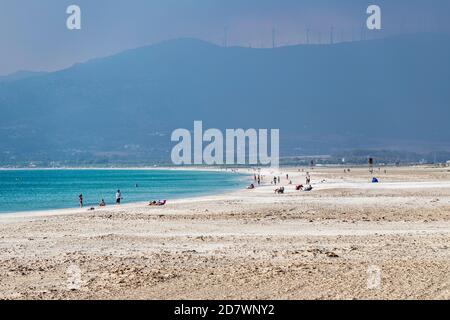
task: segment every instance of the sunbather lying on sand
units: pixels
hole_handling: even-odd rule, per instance
[[[276,194],[284,194],[285,188],[283,187],[279,187],[281,188],[278,188],[274,190]]]
[[[156,201],[151,201],[149,204],[149,206],[163,206],[165,205],[167,201],[165,200],[160,200]]]

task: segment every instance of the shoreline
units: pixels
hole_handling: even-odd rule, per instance
[[[116,166],[112,167],[88,167],[84,166],[78,167],[73,166],[65,167],[0,167],[0,171],[27,171],[40,170],[44,171],[61,170],[136,170],[143,170],[147,171],[156,170],[170,170],[193,171],[230,171],[234,170],[241,171],[252,171],[258,168],[267,172],[269,170],[280,170],[282,171],[291,170],[295,168],[304,169],[311,169],[311,165],[296,165],[298,166],[291,165],[279,166],[278,168],[254,166],[242,167],[236,167],[202,166],[198,166],[194,165],[190,166],[175,166],[146,166],[138,167],[140,166],[120,167]],[[409,164],[402,164],[398,166],[394,164],[373,165],[373,168],[393,169],[394,168],[402,169],[413,168],[450,168],[450,165],[446,163],[426,164],[411,163]],[[314,168],[319,169],[331,169],[346,168],[363,169],[368,168],[367,164],[357,164],[353,163],[343,164],[337,163],[335,164],[318,164],[314,165]]]
[[[82,208],[77,207],[67,208],[60,208],[37,210],[18,211],[10,212],[0,212],[0,219],[4,218],[25,217],[40,217],[60,215],[79,214],[89,212],[97,212],[112,209],[120,210],[121,209],[131,209],[148,205],[149,201],[141,201],[126,203],[124,203],[119,206],[112,204],[106,207],[101,208],[97,205],[87,205]],[[185,197],[169,199],[165,199],[171,202],[194,199],[200,199],[205,197],[223,195],[236,192],[241,189],[237,187],[235,188],[230,188],[226,190],[219,190],[211,192],[203,192],[196,196]],[[151,168],[147,169],[131,168],[118,168],[112,170],[124,171],[128,170],[145,171],[167,171],[171,169],[163,168]],[[209,172],[224,172],[223,170],[211,168],[208,170],[203,170],[199,168],[181,169],[174,168],[171,170],[184,171]],[[111,170],[107,168],[100,169],[88,168],[81,169],[79,168],[73,168],[57,169],[49,168],[47,169],[30,169],[31,171],[36,170],[48,171],[67,170]],[[237,174],[241,175],[244,180],[246,176],[250,176],[250,173],[238,172],[227,172],[230,174]],[[14,170],[12,171],[21,171],[22,169]],[[95,208],[95,210],[91,210],[88,208]],[[1,172],[4,169],[0,169]]]
[[[112,204],[105,207],[94,206],[95,210],[90,210],[88,206],[81,208],[72,208],[50,209],[41,210],[23,211],[0,213],[0,223],[3,218],[7,219],[22,218],[31,218],[35,217],[38,218],[65,215],[73,215],[91,213],[100,213],[109,211],[113,212],[149,207],[149,201],[141,201],[137,202],[125,203],[119,205]],[[187,203],[197,201],[204,201],[211,200],[211,198],[223,196],[229,196],[235,193],[238,193],[240,189],[235,190],[221,191],[213,194],[179,198],[171,199],[167,199],[169,204]]]
[[[125,203],[118,205],[112,204],[105,207],[100,207],[97,205],[83,207],[46,209],[40,210],[21,211],[0,213],[0,220],[3,218],[22,218],[41,217],[63,215],[73,215],[87,213],[110,211],[118,211],[126,209],[134,209],[147,207],[150,200]],[[403,182],[385,182],[381,184],[374,184],[370,182],[348,182],[343,184],[338,181],[328,182],[327,184],[323,184],[316,182],[311,184],[317,189],[322,190],[341,188],[350,189],[395,189],[399,187],[406,189],[437,188],[450,188],[450,178],[448,181],[430,182],[431,181],[417,182],[410,184]],[[196,196],[183,197],[171,199],[167,199],[171,204],[188,203],[194,201],[207,201],[214,197],[237,196],[244,191],[246,186],[242,186],[245,188],[235,188],[223,191],[219,190],[209,194],[200,194]],[[260,174],[266,176],[270,176],[276,174],[280,175],[283,168],[265,168],[261,169]],[[239,174],[250,178],[254,173],[253,168],[240,168],[241,172],[228,172],[231,174]],[[255,193],[262,192],[268,192],[269,187],[271,191],[276,186],[266,183],[251,191]],[[212,168],[205,170],[195,167],[187,170],[174,168],[173,170],[188,171],[213,172],[223,172],[223,170]],[[128,168],[124,169],[118,168],[116,170],[169,170],[165,168],[151,169]],[[298,173],[299,167],[286,167],[284,172]],[[86,168],[84,169],[72,168],[66,170],[109,170],[108,168],[100,169]],[[413,168],[424,169],[439,169],[439,167],[418,166]],[[406,170],[414,167],[391,167],[391,169]],[[311,171],[324,169],[336,169],[333,167],[320,167]],[[366,167],[350,167],[354,170],[366,170]],[[96,210],[89,210],[92,206]],[[62,170],[60,169],[47,169],[50,170]],[[254,183],[253,179],[248,183]],[[310,170],[312,168],[304,167]],[[300,173],[304,175],[305,171]],[[280,172],[273,172],[278,170]]]

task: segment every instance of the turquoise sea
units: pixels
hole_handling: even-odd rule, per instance
[[[108,205],[114,204],[116,191],[120,188],[123,198],[122,203],[127,203],[156,200],[167,200],[218,193],[243,187],[249,182],[245,175],[227,172],[167,170],[79,170],[0,170],[0,213],[70,208],[78,208],[78,195],[83,194],[85,206],[96,206],[103,198]]]

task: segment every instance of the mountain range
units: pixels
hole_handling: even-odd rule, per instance
[[[41,73],[21,73],[8,77],[0,77],[0,163],[19,163],[31,161],[64,161],[102,163],[145,161],[149,163],[168,161],[171,149],[170,134],[176,128],[192,128],[194,120],[202,120],[205,128],[280,128],[281,155],[321,154],[358,148],[372,148],[417,151],[450,150],[450,37],[446,35],[420,34],[373,40],[323,45],[301,45],[270,48],[221,47],[195,39],[179,39],[126,51],[113,56],[91,60],[57,72]]]

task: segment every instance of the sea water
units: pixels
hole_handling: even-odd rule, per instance
[[[117,189],[121,191],[123,198],[122,203],[130,203],[143,201],[164,200],[198,196],[218,193],[243,187],[248,180],[244,175],[227,172],[205,171],[159,170],[93,170],[0,170],[0,213],[70,208],[76,208],[79,204],[78,196],[82,193],[85,206],[97,206],[103,198],[108,206],[115,203],[115,196]]]

